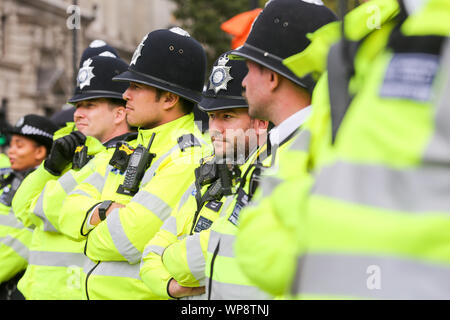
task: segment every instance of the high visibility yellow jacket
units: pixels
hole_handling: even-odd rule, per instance
[[[165,249],[170,245],[185,238],[189,235],[193,235],[208,229],[224,210],[226,210],[231,203],[232,197],[224,196],[221,199],[208,201],[202,204],[198,204],[196,198],[197,189],[194,182],[186,191],[180,200],[170,217],[166,220],[161,228],[150,241],[145,248],[142,258],[140,270],[140,275],[145,284],[157,295],[162,298],[168,299],[172,298],[168,295],[167,289],[169,281],[174,277],[166,268],[163,263],[162,257]],[[195,261],[191,263],[189,256],[184,255],[178,258],[188,269],[191,265],[190,274],[194,275],[190,279],[179,278],[175,278],[181,285],[189,287],[196,287],[205,285],[203,267],[197,272],[194,268],[198,267]],[[200,191],[202,195],[213,185],[206,185]],[[187,244],[195,247],[196,243],[190,242]],[[245,168],[246,164],[241,165],[241,170]],[[177,269],[175,274],[180,274]]]
[[[431,46],[421,53],[419,38],[404,38],[415,35],[433,35],[444,36],[449,34],[448,18],[439,20],[439,26],[433,21],[449,12],[448,2],[430,0],[424,10],[410,17],[399,28],[395,21],[389,20],[365,38],[360,45],[354,61],[355,74],[350,83],[350,91],[356,94],[339,129],[334,145],[325,139],[315,167],[317,178],[307,183],[298,180],[282,184],[276,188],[265,204],[279,216],[294,216],[298,223],[290,228],[290,240],[276,243],[279,247],[289,251],[289,255],[270,256],[277,264],[269,275],[274,283],[264,280],[260,270],[249,270],[257,264],[245,255],[251,246],[243,247],[250,238],[256,243],[262,243],[255,230],[263,233],[267,244],[267,233],[261,222],[255,229],[257,219],[246,215],[237,243],[238,259],[244,271],[261,287],[270,292],[288,292],[300,298],[342,298],[346,297],[399,299],[448,297],[448,290],[442,286],[447,276],[449,264],[448,255],[442,254],[449,242],[444,229],[449,227],[444,212],[448,211],[439,197],[440,185],[434,174],[444,177],[436,165],[436,154],[426,152],[438,142],[431,137],[438,135],[438,118],[444,119],[428,95],[439,88],[439,57]],[[328,110],[328,138],[331,134],[329,103],[322,105],[315,104],[316,109]],[[417,42],[419,46],[402,47],[397,45],[405,42],[410,44]],[[383,1],[387,5],[396,6],[396,1]],[[418,76],[411,83],[409,74]],[[428,200],[428,196],[434,197],[433,206]],[[283,204],[293,200],[289,207]],[[365,5],[381,3],[372,1]],[[420,182],[413,182],[420,175]],[[273,238],[269,236],[271,247]]]
[[[339,130],[332,153],[317,172],[317,176],[299,217],[308,233],[298,237],[298,261],[290,292],[299,298],[449,299],[450,291],[446,284],[450,275],[450,259],[447,253],[450,245],[447,192],[448,168],[448,131],[444,119],[448,118],[449,64],[450,7],[448,1],[429,0],[420,11],[396,25],[389,34],[389,40],[366,70],[363,85],[353,100]],[[447,55],[443,60],[443,47]]]
[[[27,265],[29,246],[31,239],[32,229],[24,227],[24,226],[15,216],[10,202],[13,190],[12,184],[20,183],[22,180],[16,180],[4,186],[0,191],[0,283],[4,282],[12,278],[17,274],[25,269]]]
[[[135,195],[120,194],[118,191],[125,177],[108,165],[101,166],[81,184],[74,189],[64,202],[59,219],[61,231],[67,235],[77,240],[87,239],[85,253],[91,260],[84,268],[86,278],[84,290],[88,299],[157,299],[156,295],[151,292],[139,277],[139,263],[145,246],[166,220],[186,189],[194,180],[194,169],[198,166],[200,159],[211,153],[210,146],[201,139],[201,134],[195,126],[193,115],[189,114],[153,129],[139,131],[136,143],[147,147],[152,134],[156,133],[150,149],[156,156],[142,178],[140,189]],[[89,212],[95,205],[104,200],[111,200],[125,205],[124,208],[113,210],[109,216],[92,230],[87,230],[85,221]]]
[[[0,156],[0,168],[6,168],[10,167],[10,164],[9,159],[7,155],[3,153],[1,153]]]
[[[80,170],[70,170],[66,169],[64,174],[59,177],[52,175],[46,171],[42,164],[37,170],[27,177],[19,189],[13,202],[13,207],[18,216],[25,221],[32,221],[35,225],[30,246],[28,266],[24,275],[17,286],[27,299],[76,300],[82,299],[82,286],[83,278],[82,267],[87,259],[83,253],[84,243],[75,241],[65,236],[58,231],[58,216],[63,200],[71,190],[93,172],[93,161],[88,163]],[[104,161],[108,161],[114,149],[113,142],[105,147],[97,140],[91,137],[87,137],[85,145],[89,156],[94,156],[99,160],[101,153],[106,153],[108,157],[103,157]],[[71,132],[67,127],[55,133],[55,139]]]
[[[30,255],[29,253],[32,239],[32,234],[35,227],[31,222],[25,219],[27,223],[24,224],[14,210],[14,203],[15,199],[23,199],[23,195],[20,190],[23,186],[25,181],[21,179],[20,185],[14,194],[14,198],[10,198],[7,202],[3,201],[0,204],[0,234],[0,282],[6,281],[27,267],[27,263]],[[58,131],[55,135],[61,134],[62,136],[69,129],[63,128]],[[2,189],[1,194],[5,196],[6,189]],[[6,188],[11,189],[11,185],[7,185]],[[30,177],[30,173],[26,176]],[[9,160],[8,165],[9,168]]]
[[[256,171],[263,170],[261,186],[257,189],[257,193],[265,189],[264,181],[271,180],[271,178],[279,168],[276,159],[288,149],[291,148],[296,134],[280,146],[268,157],[264,159],[261,166],[255,167],[257,154],[251,158],[242,169],[242,181],[235,195],[227,197],[226,201],[230,203],[217,220],[212,224],[211,228],[172,244],[164,251],[163,262],[167,269],[180,284],[185,285],[195,283],[195,280],[205,282],[207,290],[206,295],[208,299],[271,299],[271,296],[257,288],[241,271],[236,261],[233,247],[236,233],[239,228],[240,211],[250,200],[254,189],[253,183],[261,173]],[[302,133],[301,129],[297,135]]]

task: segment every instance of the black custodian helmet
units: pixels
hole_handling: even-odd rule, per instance
[[[83,65],[79,70],[77,78],[77,86],[75,90],[74,96],[70,98],[69,103],[75,103],[80,101],[98,98],[113,98],[123,100],[122,94],[125,92],[128,86],[119,82],[112,81],[113,77],[127,70],[128,64],[120,59],[107,56],[94,56],[84,61]]]
[[[199,106],[201,110],[206,112],[234,108],[248,108],[248,103],[242,95],[242,82],[248,71],[248,69],[244,60],[229,60],[228,52],[223,54],[215,61],[209,77],[208,84],[203,93]]]
[[[174,93],[190,101],[199,102],[201,98],[201,94],[205,79],[206,63],[206,54],[201,44],[180,28],[176,27],[171,29],[162,29],[156,30],[147,34],[137,48],[133,56],[129,69],[125,72],[114,78],[114,80],[140,83],[154,87]]]
[[[116,49],[111,46],[104,41],[99,39],[96,39],[91,42],[88,47],[84,50],[80,59],[79,68],[81,68],[85,60],[98,55],[103,56],[107,56],[115,58],[120,58],[118,53]]]
[[[278,73],[311,92],[315,84],[314,80],[309,75],[300,79],[282,63],[283,59],[287,58],[302,51],[309,45],[310,41],[306,35],[315,31],[321,27],[337,19],[334,13],[319,0],[270,0],[266,5],[254,22],[250,33],[244,45],[232,52],[232,54],[251,60],[264,66]]]

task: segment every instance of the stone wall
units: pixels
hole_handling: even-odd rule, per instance
[[[62,108],[73,91],[74,70],[73,65],[73,31],[68,28],[67,23],[74,11],[67,11],[74,2],[70,0],[0,0],[0,108],[6,104],[8,121],[13,124],[23,115],[33,113],[50,115]],[[77,31],[77,62],[83,51],[93,39],[102,39],[117,49],[124,60],[129,62],[134,51],[144,35],[153,30],[170,26],[176,23],[171,13],[175,6],[168,0],[78,0],[80,17]]]

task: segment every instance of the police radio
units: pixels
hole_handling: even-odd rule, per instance
[[[151,137],[147,148],[141,145],[138,146],[130,157],[127,168],[125,176],[124,183],[118,188],[122,187],[124,194],[133,195],[138,191],[141,180],[145,172],[150,165],[152,161],[156,154],[150,153],[149,151],[154,139],[155,133],[153,133]]]

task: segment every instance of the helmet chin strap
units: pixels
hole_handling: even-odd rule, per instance
[[[407,11],[408,15],[411,15],[418,11],[426,2],[428,0],[402,0]]]

